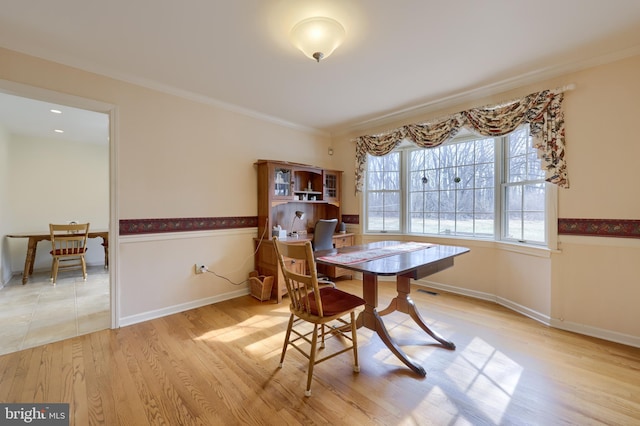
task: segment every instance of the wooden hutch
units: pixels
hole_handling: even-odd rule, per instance
[[[258,237],[255,241],[256,246],[255,267],[260,275],[274,276],[274,284],[271,297],[280,302],[286,290],[273,245],[272,234],[274,227],[280,226],[287,236],[294,230],[298,235],[294,237],[286,236],[286,241],[301,242],[312,239],[313,229],[317,220],[337,218],[341,222],[341,186],[342,172],[303,164],[269,160],[259,160],[255,163],[258,171]],[[333,238],[335,247],[354,245],[354,234],[336,233]],[[319,271],[333,278],[352,274],[348,270],[332,267],[321,269],[319,264]],[[304,213],[302,218],[296,217],[296,210]],[[305,264],[298,267],[304,268]]]

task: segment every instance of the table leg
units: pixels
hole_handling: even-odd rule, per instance
[[[33,272],[36,250],[37,243],[38,241],[34,238],[30,237],[28,240],[28,245],[27,252],[25,260],[25,265],[23,273],[22,282],[23,286],[27,283],[29,276],[31,276]]]
[[[357,322],[357,326],[363,326],[376,332],[385,345],[406,365],[412,370],[421,376],[426,376],[426,372],[423,367],[418,364],[402,351],[399,346],[395,343],[389,334],[380,315],[376,310],[377,302],[377,275],[363,274],[363,297],[365,300],[365,308],[358,317]]]
[[[395,311],[402,312],[409,315],[423,330],[447,349],[453,350],[457,346],[452,342],[447,340],[436,332],[430,329],[426,324],[420,315],[416,307],[414,302],[409,295],[410,291],[410,277],[398,275],[397,280],[397,296],[391,302],[387,308],[379,312],[380,317]]]

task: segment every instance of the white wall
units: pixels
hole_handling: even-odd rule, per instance
[[[6,235],[9,231],[9,225],[7,217],[9,206],[8,202],[3,201],[8,199],[9,187],[8,181],[9,171],[9,135],[4,127],[0,124],[0,236]],[[0,242],[0,288],[5,283],[9,281],[11,277],[11,268],[8,254],[8,241],[4,237]]]
[[[41,232],[48,233],[48,223],[66,223],[72,220],[91,223],[90,229],[109,229],[109,157],[108,144],[101,145],[52,139],[11,135],[8,145],[8,193],[2,200],[6,222],[5,233]],[[27,239],[8,238],[10,266],[13,274],[18,274],[23,271],[27,244]],[[51,266],[50,245],[48,241],[38,243],[34,270],[49,270]],[[104,263],[104,251],[100,244],[102,240],[98,238],[89,240],[87,259],[88,264],[100,265]]]

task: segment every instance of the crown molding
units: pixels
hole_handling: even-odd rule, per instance
[[[478,100],[497,94],[565,75],[635,56],[640,55],[640,44],[630,48],[589,59],[550,67],[546,67],[511,78],[483,86],[436,99],[414,106],[394,111],[361,121],[336,127],[332,133],[332,137],[337,137],[407,120],[468,102]]]

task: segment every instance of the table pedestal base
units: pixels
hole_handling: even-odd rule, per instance
[[[381,339],[390,350],[406,365],[412,370],[421,376],[426,376],[426,372],[423,367],[418,364],[402,351],[398,345],[392,339],[387,330],[381,317],[391,313],[397,311],[407,314],[428,334],[442,345],[446,349],[455,350],[455,344],[449,341],[428,327],[420,315],[413,301],[409,296],[410,290],[410,277],[399,275],[397,277],[397,295],[386,308],[378,312],[376,309],[378,284],[376,275],[368,274],[363,274],[363,295],[366,302],[364,311],[359,316],[357,320],[357,327],[363,326],[376,332]]]

